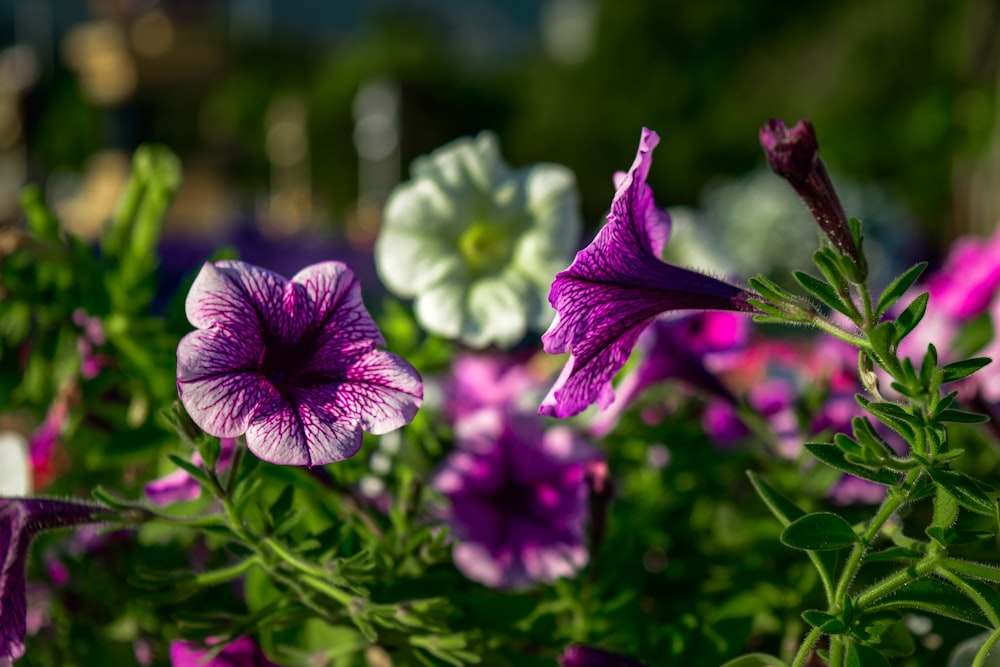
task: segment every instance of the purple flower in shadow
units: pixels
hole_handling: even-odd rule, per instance
[[[630,658],[601,649],[577,644],[573,644],[566,647],[563,654],[558,660],[559,667],[645,667],[642,663]]]
[[[27,608],[25,570],[29,548],[35,536],[45,530],[103,522],[110,518],[108,511],[103,507],[79,502],[37,497],[27,498],[0,498],[0,553],[3,559],[0,569],[0,667],[8,667],[24,653],[24,638],[27,628]]]
[[[201,495],[202,488],[199,482],[186,471],[181,468],[170,474],[152,481],[146,485],[145,492],[148,498],[155,504],[159,506],[196,499]],[[219,473],[224,473],[230,467],[235,451],[235,440],[231,438],[222,438],[220,442],[221,448],[216,468]],[[202,467],[204,463],[200,455],[196,451],[192,456],[192,463],[197,466]]]
[[[456,543],[453,553],[455,565],[469,578],[495,588],[519,587],[574,575],[589,560],[584,538],[589,494],[588,475],[602,463],[598,454],[568,428],[557,426],[546,430],[537,415],[484,409],[459,421],[455,426],[456,447],[433,478],[433,486],[450,500],[449,520]]]
[[[192,286],[186,301],[187,318],[198,329],[183,338],[178,347],[177,385],[182,402],[194,421],[209,434],[219,437],[235,437],[246,433],[247,447],[262,460],[289,465],[320,465],[349,458],[360,449],[363,430],[376,434],[385,434],[409,422],[418,410],[424,393],[421,378],[413,367],[397,355],[378,348],[386,343],[362,302],[359,283],[346,265],[333,261],[316,264],[302,270],[289,281],[268,270],[238,261],[206,262]]]
[[[734,313],[706,312],[672,319],[658,318],[639,337],[636,347],[642,356],[636,368],[625,376],[616,388],[614,400],[609,407],[594,420],[589,430],[592,435],[601,437],[614,427],[622,413],[649,387],[668,379],[677,379],[692,387],[735,403],[732,393],[708,367],[709,357],[738,349],[747,343],[747,320]]]
[[[278,667],[269,660],[253,640],[248,637],[241,637],[226,645],[215,657],[209,658],[210,649],[196,643],[176,640],[170,643],[170,655],[171,667]],[[215,644],[213,640],[209,639],[208,644]]]
[[[669,235],[670,219],[668,214],[655,206],[651,189],[646,183],[652,151],[659,141],[657,133],[643,128],[637,156],[629,171],[619,178],[608,221],[591,244],[579,252],[571,266],[557,275],[548,298],[558,314],[543,338],[544,348],[549,354],[570,353],[566,366],[539,409],[539,413],[563,418],[577,414],[596,401],[603,410],[611,403],[614,395],[609,382],[625,363],[639,336],[653,320],[663,313],[679,310],[720,310],[754,312],[747,300],[754,295],[742,288],[700,273],[664,263],[660,255]]]

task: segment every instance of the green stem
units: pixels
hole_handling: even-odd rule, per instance
[[[961,574],[983,580],[1000,583],[1000,568],[994,567],[989,565],[952,558],[944,558],[940,563],[941,567],[946,569],[951,572]]]
[[[945,579],[963,593],[976,604],[995,628],[1000,628],[1000,617],[989,602],[984,598],[982,594],[962,579],[945,568],[939,565],[934,572]]]
[[[843,642],[840,637],[832,636],[830,640],[830,654],[829,667],[843,667],[845,659]]]
[[[996,628],[989,636],[977,653],[972,663],[972,667],[985,667],[986,660],[993,648],[1000,639],[1000,628]]]
[[[876,537],[883,526],[903,503],[908,495],[911,487],[920,474],[920,469],[915,469],[908,472],[897,492],[888,494],[860,540],[854,546],[835,589],[833,601],[834,605],[841,607],[847,591],[857,572],[872,540]]]
[[[819,628],[813,627],[804,639],[792,663],[791,667],[804,667],[813,647],[822,634]]]
[[[864,350],[871,350],[871,345],[866,338],[853,334],[830,322],[821,316],[817,316],[812,319],[811,323],[818,328],[854,346]]]
[[[253,568],[260,565],[259,559],[255,556],[239,562],[231,566],[197,574],[195,580],[199,585],[208,586],[212,586],[228,582],[241,576]]]
[[[927,556],[916,563],[886,577],[857,596],[854,606],[858,609],[863,609],[880,599],[936,570],[940,565],[940,557],[937,553]]]

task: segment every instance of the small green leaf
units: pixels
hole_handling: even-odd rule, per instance
[[[894,280],[882,293],[877,303],[875,315],[876,319],[880,318],[891,306],[897,302],[916,281],[927,267],[927,262],[922,262],[912,267]]]
[[[925,314],[930,294],[925,292],[918,296],[914,300],[899,316],[896,321],[897,324],[896,341],[900,341],[906,337],[921,320]]]
[[[204,469],[174,454],[167,455],[174,464],[181,468],[197,481],[204,486],[210,486],[210,481],[208,476]]]
[[[822,551],[838,550],[852,546],[858,539],[852,527],[842,518],[836,514],[820,512],[806,515],[792,522],[782,533],[780,537],[781,542],[787,546],[801,550]]]
[[[912,562],[921,559],[924,555],[922,552],[899,546],[891,546],[882,550],[870,553],[865,559],[865,563],[878,562]]]
[[[787,664],[775,657],[767,654],[759,653],[754,653],[739,657],[725,663],[720,667],[787,667]]]
[[[990,487],[962,473],[955,471],[932,468],[928,470],[931,478],[939,487],[950,493],[961,506],[974,512],[990,517],[994,516],[995,504],[988,494],[993,491]]]
[[[816,610],[807,610],[801,614],[804,620],[808,623],[829,635],[843,634],[848,630],[848,626],[839,618],[828,613]]]
[[[779,521],[784,528],[807,513],[779,493],[752,471],[747,471],[747,475],[757,493]]]
[[[888,486],[895,486],[899,481],[899,474],[891,470],[883,468],[873,468],[853,463],[847,460],[843,451],[834,444],[822,443],[806,443],[805,448],[818,459],[830,466],[843,472]]]
[[[879,652],[874,648],[853,642],[849,642],[846,654],[846,663],[847,667],[892,667],[887,659]]]
[[[982,423],[990,420],[990,416],[980,413],[955,409],[945,409],[937,413],[936,419],[942,422],[965,423]]]
[[[944,382],[949,382],[965,378],[992,362],[992,359],[988,357],[976,357],[969,359],[955,362],[948,364],[943,367],[944,377]]]
[[[869,338],[872,344],[875,354],[882,358],[891,356],[893,347],[898,338],[898,332],[896,323],[889,320],[881,322],[871,329],[869,334]]]
[[[954,524],[958,517],[959,513],[959,505],[957,499],[949,492],[939,485],[935,495],[932,526],[942,529],[950,528]],[[929,534],[932,538],[935,536]]]
[[[847,305],[832,286],[806,273],[796,270],[793,274],[795,278],[803,288],[822,303],[850,318],[855,318],[857,309]]]

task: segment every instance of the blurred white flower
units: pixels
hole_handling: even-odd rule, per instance
[[[518,170],[511,169],[501,157],[497,138],[485,131],[474,138],[461,138],[415,160],[411,167],[412,179],[396,187],[387,202],[382,226],[374,251],[379,276],[390,291],[403,298],[414,298],[416,318],[427,331],[480,349],[491,344],[508,348],[518,343],[529,330],[545,330],[554,314],[546,299],[554,274],[568,266],[576,250],[581,224],[575,177],[567,167],[545,163]]]

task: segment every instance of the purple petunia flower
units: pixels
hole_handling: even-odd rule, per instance
[[[614,395],[609,382],[625,363],[640,334],[658,315],[675,310],[720,310],[754,312],[748,300],[753,294],[741,288],[700,273],[664,263],[660,255],[669,235],[670,219],[668,214],[655,206],[652,190],[646,183],[652,152],[659,140],[657,133],[643,128],[637,156],[629,171],[619,181],[606,224],[588,247],[579,252],[571,266],[557,275],[548,298],[557,311],[556,319],[542,338],[546,352],[553,354],[570,352],[570,357],[559,378],[539,409],[539,413],[563,418],[577,414],[596,401],[602,409],[611,403]]]
[[[171,667],[278,667],[269,660],[253,640],[248,637],[241,637],[227,645],[214,657],[208,658],[209,650],[197,643],[175,640],[170,643],[170,655]],[[216,643],[209,639],[208,644]]]
[[[107,510],[103,507],[79,502],[37,497],[27,498],[0,498],[0,556],[3,560],[0,569],[0,667],[8,667],[24,653],[24,638],[27,628],[27,608],[25,570],[30,544],[37,534],[45,530],[102,522],[110,518]]]
[[[633,659],[598,648],[576,644],[572,644],[566,647],[563,654],[558,660],[560,667],[644,667],[643,664]]]
[[[588,561],[584,527],[588,512],[588,476],[591,468],[599,468],[600,456],[569,429],[559,426],[545,430],[537,415],[484,409],[459,421],[455,426],[456,447],[434,477],[433,486],[452,501],[448,519],[457,543],[452,554],[456,565],[467,577],[495,588],[518,587],[574,575]]]
[[[261,459],[280,464],[314,466],[342,460],[355,454],[362,444],[362,430],[375,434],[385,434],[411,421],[421,404],[424,387],[415,369],[399,356],[378,348],[386,343],[362,302],[359,283],[346,265],[333,261],[308,266],[289,281],[268,270],[238,261],[206,262],[192,286],[186,301],[187,318],[198,329],[183,338],[178,347],[178,391],[185,407],[200,428],[217,437],[235,437],[246,433],[247,447]]]

